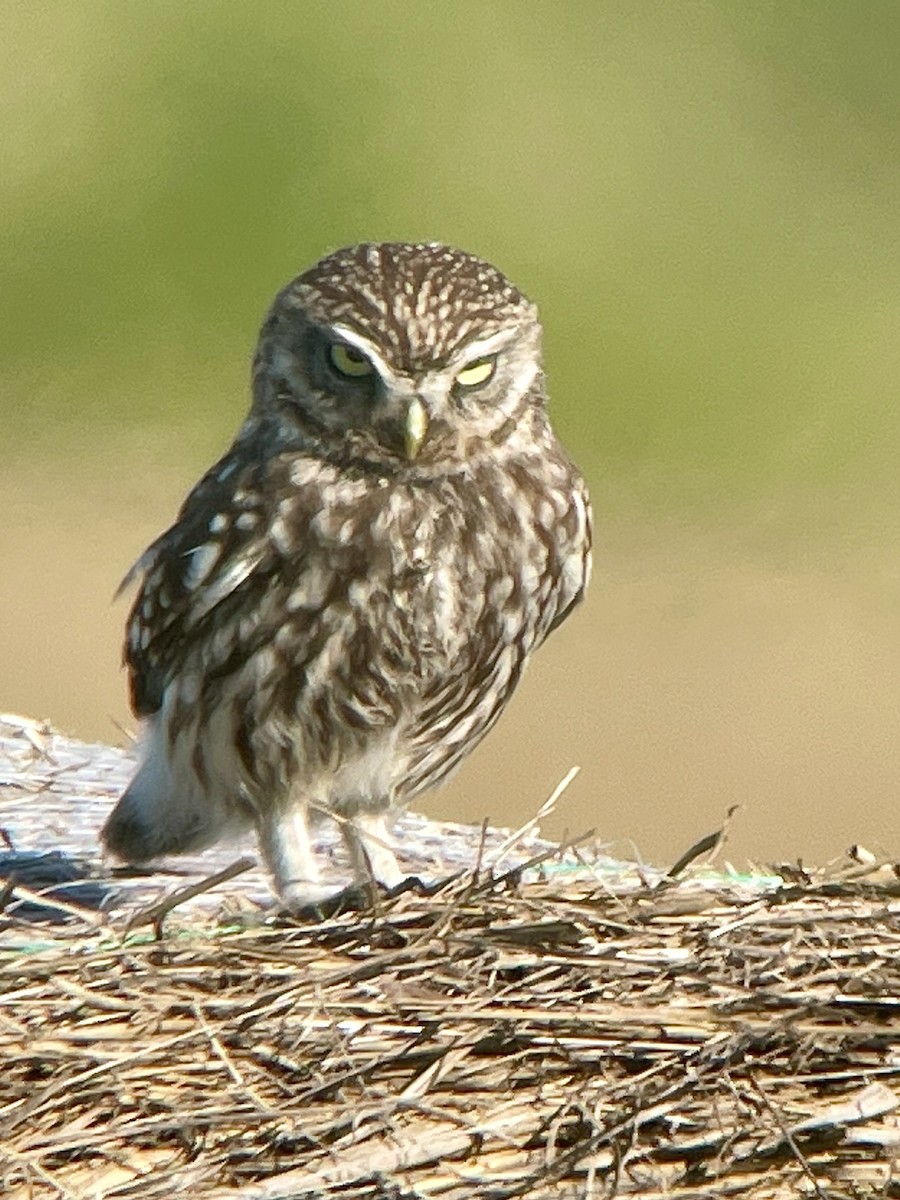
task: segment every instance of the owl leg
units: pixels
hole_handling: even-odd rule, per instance
[[[334,885],[323,884],[309,833],[309,809],[304,803],[261,815],[258,826],[260,848],[273,879],[276,891],[287,907],[294,909],[315,905],[336,891]]]
[[[399,866],[391,845],[391,839],[385,817],[381,814],[359,812],[341,822],[342,837],[349,852],[355,878],[358,883],[368,883],[372,878],[391,890],[401,884],[406,877]]]

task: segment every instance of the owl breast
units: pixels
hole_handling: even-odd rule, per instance
[[[302,491],[293,498],[297,542],[278,573],[291,589],[283,605],[269,597],[283,621],[275,640],[281,662],[291,661],[291,671],[278,670],[265,649],[258,663],[249,707],[269,712],[268,679],[277,690],[283,717],[276,728],[293,727],[297,735],[295,770],[330,771],[340,791],[340,773],[373,752],[396,763],[390,790],[404,800],[441,779],[492,725],[519,679],[525,658],[584,587],[587,549],[586,510],[582,499],[565,488],[546,494],[530,486],[527,465],[519,469],[519,487],[500,486],[490,471],[361,490],[356,483],[316,489],[326,499],[302,535],[300,514],[308,510]],[[261,744],[266,723],[260,718],[254,740]],[[258,743],[256,758],[265,760],[268,747]],[[383,786],[385,770],[375,772]]]

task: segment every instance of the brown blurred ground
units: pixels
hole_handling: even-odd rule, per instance
[[[548,829],[596,827],[619,848],[670,861],[739,802],[732,857],[834,856],[852,839],[898,851],[898,724],[900,265],[900,72],[900,5],[894,2],[662,0],[410,4],[395,0],[265,6],[250,2],[122,4],[116,0],[5,0],[0,70],[0,707],[46,715],[77,735],[114,739],[127,716],[117,658],[126,605],[109,599],[127,565],[170,520],[186,489],[227,443],[244,410],[248,360],[261,316],[278,286],[329,248],[367,238],[446,239],[492,259],[541,305],[555,425],[593,486],[599,526],[598,575],[588,606],[543,651],[506,719],[448,790],[428,801],[435,812],[521,823],[575,761],[583,768]]]
[[[621,853],[665,864],[720,821],[730,804],[741,804],[727,855],[737,863],[798,856],[823,862],[857,839],[875,848],[898,849],[897,784],[900,777],[898,690],[900,659],[894,604],[897,572],[887,552],[855,544],[813,554],[785,544],[742,545],[738,535],[761,527],[749,518],[728,528],[604,517],[603,489],[599,493],[597,570],[589,601],[540,653],[505,719],[448,787],[428,798],[426,809],[445,818],[518,823],[535,810],[573,763],[582,769],[545,830],[556,835],[593,827]],[[0,707],[50,719],[68,733],[121,743],[120,724],[132,729],[118,657],[127,602],[110,600],[122,572],[174,511],[191,476],[155,463],[158,447],[140,461],[119,447],[94,469],[61,480],[31,465],[12,469],[0,484],[0,509],[7,519],[0,593],[0,662],[4,663]]]

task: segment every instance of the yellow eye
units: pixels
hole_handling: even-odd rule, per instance
[[[496,358],[492,356],[476,360],[461,370],[456,377],[456,383],[463,388],[473,388],[483,385],[493,376],[496,365]]]
[[[374,369],[368,358],[361,352],[354,348],[343,343],[336,342],[329,347],[329,356],[331,364],[340,374],[352,378],[359,378],[371,375]]]

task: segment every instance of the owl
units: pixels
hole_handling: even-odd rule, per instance
[[[445,779],[492,728],[514,691],[532,653],[582,599],[589,577],[591,522],[586,485],[553,433],[548,416],[539,319],[535,306],[489,262],[440,244],[358,244],[330,254],[281,290],[264,321],[252,367],[252,406],[230,449],[191,490],[174,523],[140,558],[122,584],[140,583],[127,626],[125,653],[134,712],[144,723],[141,765],[104,826],[101,838],[110,854],[135,863],[207,847],[223,837],[254,828],[276,892],[290,909],[319,903],[335,890],[323,883],[309,831],[323,818],[337,822],[357,882],[375,880],[390,889],[404,881],[390,838],[391,812]]]

